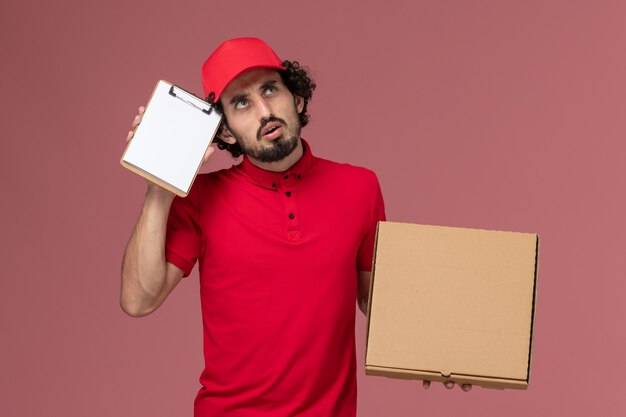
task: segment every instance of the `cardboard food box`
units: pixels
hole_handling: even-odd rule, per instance
[[[537,273],[538,238],[536,234],[505,232],[387,222],[379,222],[369,298],[366,353],[366,374],[390,377],[466,383],[493,388],[527,388],[529,380]]]

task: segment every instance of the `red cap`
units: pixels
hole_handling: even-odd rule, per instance
[[[214,94],[213,101],[217,102],[226,86],[239,75],[248,69],[259,68],[266,68],[285,69],[282,62],[276,54],[263,40],[256,38],[238,38],[226,41],[219,46],[207,59],[202,66],[202,80],[205,97]]]

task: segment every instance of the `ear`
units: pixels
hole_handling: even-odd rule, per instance
[[[232,145],[232,144],[236,143],[236,139],[225,123],[223,123],[217,134],[217,137],[223,141],[227,143]]]
[[[296,95],[295,94],[294,99],[296,106],[298,115],[299,114],[302,112],[304,105],[304,99],[301,97]]]

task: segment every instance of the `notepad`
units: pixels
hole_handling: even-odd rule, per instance
[[[147,105],[141,121],[133,137],[127,146],[120,162],[122,166],[165,188],[182,197],[187,195],[202,163],[202,158],[220,126],[222,116],[208,103],[182,88],[162,80],[157,84]]]

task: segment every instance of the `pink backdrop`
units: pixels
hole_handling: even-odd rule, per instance
[[[363,367],[364,321],[361,316],[356,329],[359,346],[359,416],[442,416],[617,415],[624,412],[625,367],[624,296],[626,288],[624,168],[626,117],[626,1],[501,1],[263,1],[4,1],[0,4],[1,122],[0,176],[2,183],[0,310],[0,416],[39,417],[190,416],[201,367],[201,330],[197,273],[184,281],[156,314],[139,320],[125,316],[118,305],[120,259],[143,199],[145,182],[118,166],[126,134],[137,107],[143,103],[160,77],[201,92],[199,68],[206,55],[226,37],[263,36],[283,58],[297,59],[310,68],[319,85],[311,106],[312,122],[303,132],[317,155],[372,168],[379,174],[390,220],[540,233],[541,239],[538,300],[531,382],[528,391],[473,390],[469,394],[435,385],[425,392],[418,382],[364,376]],[[216,158],[209,169],[230,165],[228,157]]]

